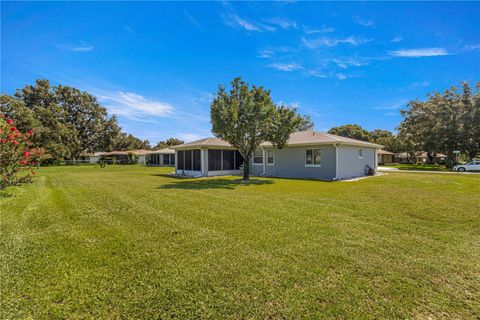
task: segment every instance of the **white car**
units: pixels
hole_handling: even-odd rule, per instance
[[[480,171],[480,161],[474,161],[466,164],[454,166],[454,170],[459,172],[472,171]]]

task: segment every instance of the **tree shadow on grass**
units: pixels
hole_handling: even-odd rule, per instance
[[[274,184],[273,180],[264,180],[252,179],[248,182],[245,182],[241,179],[235,179],[235,180],[220,178],[206,178],[204,179],[198,179],[183,181],[178,181],[163,185],[160,186],[159,189],[177,189],[194,190],[217,189],[234,189],[238,187],[246,187],[254,185],[263,185]]]
[[[9,193],[8,194],[5,190],[1,190],[3,191],[0,191],[0,199],[5,198],[9,198],[13,197],[13,194]]]

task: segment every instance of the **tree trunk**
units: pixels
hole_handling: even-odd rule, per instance
[[[249,171],[250,167],[249,166],[249,157],[245,157],[244,160],[243,167],[244,165],[243,172],[243,180],[245,181],[249,181],[250,172]]]

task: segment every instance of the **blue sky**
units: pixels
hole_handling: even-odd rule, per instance
[[[271,89],[273,100],[297,107],[300,113],[310,115],[314,121],[316,130],[324,131],[334,126],[355,122],[369,129],[379,128],[393,130],[401,119],[398,111],[410,99],[423,99],[428,92],[443,90],[464,80],[480,80],[480,3],[416,2],[352,3],[271,2],[188,2],[171,3],[151,2],[47,2],[1,2],[1,92],[9,94],[38,78],[45,78],[56,84],[71,85],[95,94],[111,113],[117,113],[122,126],[126,131],[153,142],[170,137],[192,140],[210,135],[209,104],[219,84],[226,84],[235,77],[242,76],[247,82]]]

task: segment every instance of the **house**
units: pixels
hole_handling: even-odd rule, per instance
[[[146,164],[149,166],[171,166],[175,165],[175,150],[174,150],[170,148],[162,148],[164,149],[149,151],[147,153]]]
[[[399,153],[395,154],[395,162],[400,163],[411,163],[424,164],[428,162],[429,160],[427,152],[420,151],[413,154],[406,152]],[[446,160],[447,156],[445,154],[437,153],[434,158],[433,161],[435,163],[442,163]]]
[[[92,154],[84,152],[83,153],[82,152],[78,158],[79,159],[75,159],[75,162],[86,163],[93,164],[97,163],[100,159],[105,153],[106,152],[96,152]]]
[[[377,163],[381,165],[385,164],[394,163],[394,161],[395,153],[380,149],[381,150],[377,150],[377,154],[378,160],[377,158]]]
[[[113,163],[118,164],[125,164],[129,163],[129,159],[130,155],[135,157],[135,161],[136,163],[141,164],[146,164],[146,158],[148,151],[149,150],[130,150],[126,151],[114,151],[105,153],[101,156],[104,157],[113,158]]]
[[[252,175],[291,178],[301,178],[331,180],[347,179],[366,175],[366,167],[377,168],[377,152],[382,146],[380,145],[325,133],[310,131],[292,133],[287,143],[287,146],[281,149],[275,148],[270,142],[265,142],[252,154],[250,162],[250,171]],[[239,152],[232,147],[228,142],[217,138],[204,139],[172,147],[176,153],[176,174],[180,175],[195,176],[239,175],[242,173],[243,159]]]

